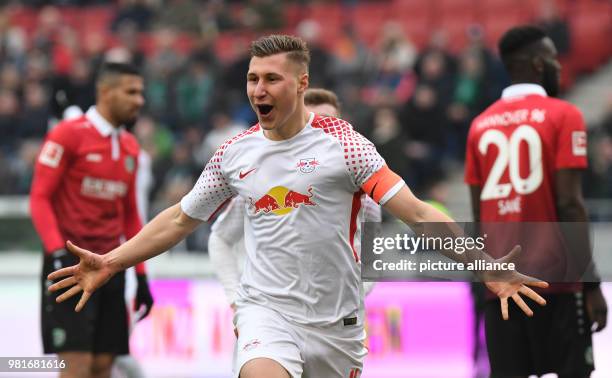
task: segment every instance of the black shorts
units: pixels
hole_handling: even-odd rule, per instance
[[[532,374],[540,375],[551,373],[573,377],[584,377],[594,370],[592,343],[590,326],[591,322],[586,311],[582,293],[566,293],[542,295],[548,301],[546,306],[540,306],[528,298],[523,298],[535,314],[532,318],[527,317],[513,301],[509,299],[509,320],[504,321],[501,315],[499,300],[488,300],[485,309],[485,330],[492,377],[525,376]]]
[[[78,313],[73,310],[81,297],[80,293],[62,303],[54,302],[59,293],[49,293],[47,289],[52,282],[46,280],[46,276],[58,268],[53,266],[53,259],[45,254],[41,282],[41,326],[44,352],[47,354],[73,351],[82,352],[89,352],[94,354],[105,353],[120,355],[129,353],[128,319],[125,299],[125,273],[121,272],[112,277],[106,284],[94,292],[83,309]],[[75,265],[79,260],[72,255]]]

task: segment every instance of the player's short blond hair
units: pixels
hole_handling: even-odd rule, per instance
[[[287,35],[282,35],[274,34],[272,35],[264,36],[252,42],[250,50],[251,57],[265,57],[281,53],[287,53],[287,58],[292,61],[303,66],[307,73],[310,60],[310,53],[305,41],[298,37]]]
[[[304,102],[306,106],[315,106],[324,104],[328,104],[332,106],[337,109],[338,113],[340,113],[340,104],[337,95],[333,92],[325,89],[319,88],[310,88],[305,91],[304,97]]]

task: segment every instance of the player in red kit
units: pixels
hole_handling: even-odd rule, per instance
[[[103,254],[119,246],[122,239],[129,239],[142,228],[136,205],[135,184],[139,146],[134,136],[124,130],[122,125],[134,122],[144,103],[143,92],[143,79],[135,69],[126,64],[106,63],[101,69],[97,79],[97,103],[81,117],[59,123],[47,136],[37,161],[31,192],[31,212],[34,225],[42,241],[44,250],[41,314],[44,353],[57,353],[67,364],[61,376],[78,377],[109,377],[114,356],[128,353],[128,321],[124,296],[125,277],[122,273],[114,277],[84,313],[78,314],[72,310],[75,303],[56,303],[46,290],[50,283],[45,277],[60,266],[70,266],[77,262],[76,258],[65,250],[65,239],[76,240]],[[137,307],[141,306],[145,317],[153,303],[142,264],[137,267],[138,282]]]
[[[553,97],[558,94],[560,66],[554,44],[540,28],[522,25],[509,30],[498,43],[501,57],[513,84],[504,90],[500,99],[473,120],[468,137],[465,180],[471,186],[474,219],[487,228],[487,222],[504,222],[503,236],[517,242],[515,231],[524,233],[530,227],[540,234],[528,238],[528,245],[524,245],[524,256],[530,268],[551,276],[557,283],[539,292],[546,298],[547,307],[530,318],[514,316],[518,308],[511,306],[510,320],[505,322],[499,317],[496,301],[488,300],[485,312],[487,342],[493,377],[515,377],[556,373],[561,377],[587,377],[594,368],[591,338],[591,325],[597,322],[597,332],[605,327],[607,311],[605,301],[597,283],[567,283],[559,273],[571,268],[571,262],[559,265],[562,244],[556,244],[553,234],[541,235],[551,229],[552,222],[580,222],[585,226],[588,219],[581,192],[581,171],[587,167],[587,149],[585,125],[580,112],[575,106]],[[587,231],[585,227],[582,245],[566,244],[573,254],[590,256]],[[523,222],[547,222],[532,227]]]

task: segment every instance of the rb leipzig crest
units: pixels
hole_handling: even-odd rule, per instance
[[[314,171],[316,167],[320,164],[316,159],[317,158],[303,158],[305,159],[300,159],[300,161],[297,165],[297,166],[300,170],[300,172],[305,173],[310,173]]]

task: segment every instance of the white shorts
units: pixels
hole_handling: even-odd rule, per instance
[[[233,377],[239,377],[239,372],[245,363],[256,358],[269,358],[279,363],[288,371],[292,378],[359,378],[367,351],[364,345],[365,337],[365,331],[361,320],[356,324],[346,326],[342,324],[325,327],[319,327],[300,325],[289,321],[274,310],[252,304],[240,304],[233,319],[239,334],[235,349],[233,373]]]

